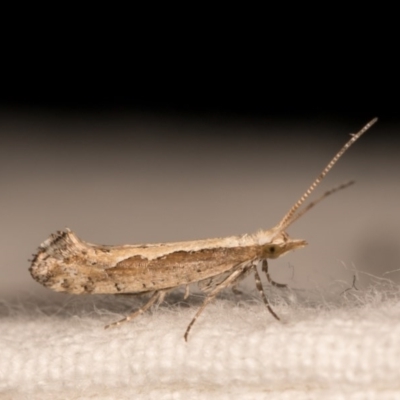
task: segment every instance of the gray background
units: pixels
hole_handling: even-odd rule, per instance
[[[34,295],[51,296],[50,291],[42,287],[32,279],[28,271],[30,256],[52,232],[69,227],[87,242],[108,244],[143,243],[188,240],[256,232],[260,228],[268,229],[276,224],[353,132],[362,127],[366,120],[354,121],[327,119],[313,120],[285,119],[196,117],[150,113],[58,114],[42,112],[16,112],[4,110],[0,119],[1,144],[0,148],[1,214],[0,297],[10,299]],[[397,139],[398,125],[382,121],[378,122],[338,163],[318,190],[319,195],[325,190],[350,179],[356,179],[356,185],[330,197],[307,214],[287,231],[291,236],[308,240],[310,246],[269,263],[274,278],[298,288],[327,287],[343,279],[343,286],[351,285],[354,269],[399,281],[400,272],[383,275],[389,271],[400,268],[399,230],[400,226],[399,143]],[[359,275],[358,284],[368,284],[366,275]]]

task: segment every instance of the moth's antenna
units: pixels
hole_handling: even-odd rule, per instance
[[[333,188],[327,191],[318,198],[310,203],[304,208],[294,215],[290,222],[290,224],[292,224],[317,204],[327,197],[334,193],[338,191],[346,188],[354,184],[356,182],[354,181],[349,181]]]
[[[299,208],[324,178],[344,153],[348,150],[350,146],[366,132],[372,125],[376,123],[378,119],[374,118],[363,127],[359,132],[355,134],[351,134],[351,138],[332,159],[303,195],[299,199],[282,219],[276,227],[277,231],[281,231],[285,229],[301,216],[308,210],[328,195],[332,193],[337,190],[341,189],[348,186],[342,186],[324,194],[321,198],[314,202],[302,212],[296,215],[295,216],[296,212]]]

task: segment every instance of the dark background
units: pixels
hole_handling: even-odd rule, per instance
[[[249,67],[240,72],[236,69],[219,70],[195,68],[169,73],[154,69],[154,75],[140,69],[130,74],[125,68],[121,71],[113,69],[104,77],[98,69],[73,71],[49,69],[48,73],[53,75],[54,80],[42,76],[48,71],[40,71],[40,75],[19,76],[17,80],[6,81],[0,96],[0,104],[3,109],[10,110],[46,111],[52,114],[67,113],[82,115],[97,115],[107,113],[157,113],[168,115],[204,118],[210,116],[219,120],[234,118],[304,120],[324,120],[331,119],[351,121],[364,120],[376,115],[386,122],[395,122],[399,120],[397,93],[400,87],[395,66],[387,59],[388,64],[376,66],[376,59],[373,65],[334,65],[331,70],[305,69],[301,72],[289,66],[283,70],[276,66],[267,65],[268,69],[264,74],[259,65],[253,70]]]

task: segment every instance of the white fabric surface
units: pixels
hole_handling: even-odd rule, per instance
[[[218,299],[208,307],[193,327],[188,344],[183,339],[183,335],[200,301],[196,296],[188,300],[190,307],[183,306],[184,302],[171,305],[171,301],[127,324],[115,329],[104,330],[102,326],[122,316],[113,313],[112,307],[122,314],[129,308],[128,304],[142,304],[140,299],[118,299],[115,307],[114,297],[107,297],[105,301],[84,297],[66,298],[62,307],[55,304],[45,306],[34,300],[17,306],[3,302],[2,307],[0,346],[0,399],[302,399],[400,399],[400,295],[397,286],[389,289],[373,289],[366,291],[352,291],[340,296],[335,303],[319,298],[314,303],[304,301],[293,294],[275,299],[275,309],[282,318],[282,322],[275,321],[259,300],[234,301],[230,298]]]

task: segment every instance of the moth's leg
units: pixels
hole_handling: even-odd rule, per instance
[[[105,329],[118,326],[125,322],[127,322],[131,320],[140,315],[149,309],[152,305],[156,303],[159,304],[163,301],[165,296],[168,291],[169,290],[161,290],[159,291],[155,291],[146,304],[140,308],[131,313],[127,316],[124,318],[120,320],[105,326]]]
[[[186,285],[185,290],[184,296],[184,300],[186,300],[189,296],[190,292],[189,285]]]
[[[244,272],[236,278],[234,282],[231,283],[232,287],[232,292],[236,295],[242,295],[243,293],[241,290],[237,289],[237,287],[241,282],[244,279],[251,273],[252,273],[253,268],[248,268],[242,271]]]
[[[284,284],[278,283],[272,280],[269,274],[268,269],[268,264],[267,259],[263,259],[265,260],[262,260],[262,271],[265,275],[268,281],[272,286],[280,288],[287,288],[287,284]]]
[[[255,275],[255,280],[257,289],[259,292],[267,308],[272,315],[278,320],[281,320],[273,310],[270,305],[266,296],[265,295],[262,285],[261,279],[257,269],[255,265],[254,267]]]
[[[247,269],[238,268],[231,273],[225,280],[220,283],[208,294],[203,303],[193,318],[188,326],[184,335],[185,341],[187,341],[189,333],[193,325],[205,308],[217,295],[220,291],[229,286],[242,274],[247,272]]]
[[[239,295],[238,296],[243,294],[243,292],[241,290],[237,289],[237,287],[239,283],[239,281],[237,284],[233,285],[231,289],[232,289],[232,291],[235,295]]]

